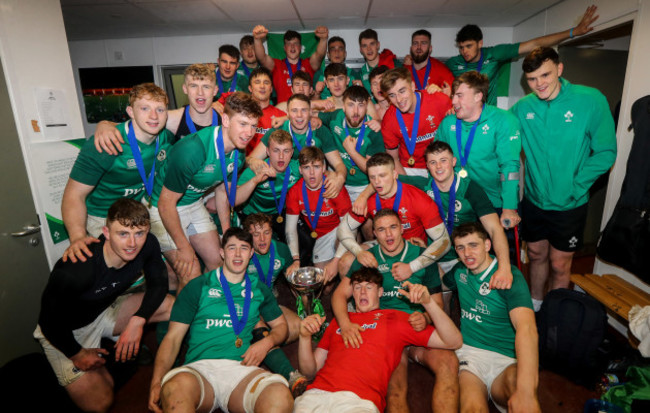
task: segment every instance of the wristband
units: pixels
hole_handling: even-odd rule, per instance
[[[574,28],[571,28],[570,31],[570,38],[574,38],[573,32],[574,30]]]

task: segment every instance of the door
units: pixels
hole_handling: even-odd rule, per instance
[[[3,67],[0,63],[0,126],[0,140],[2,147],[0,154],[0,201],[0,274],[0,367],[13,358],[41,349],[31,336],[37,322],[41,294],[49,276],[49,269],[39,229],[39,223],[30,189],[22,152],[9,97]]]

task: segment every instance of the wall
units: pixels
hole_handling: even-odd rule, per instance
[[[79,85],[78,68],[150,65],[158,66],[188,64],[199,62],[215,62],[218,48],[222,44],[231,44],[238,45],[240,39],[245,33],[236,34],[172,37],[121,39],[113,39],[69,42],[69,46],[80,106],[84,108]],[[389,48],[401,58],[409,52],[411,29],[377,29],[382,48]],[[446,58],[457,54],[454,41],[457,29],[440,29],[428,28],[432,33],[433,55]],[[332,30],[330,36],[341,36],[346,42],[349,60],[362,58],[358,46],[358,34],[361,30]],[[484,32],[487,46],[512,41],[512,28],[485,28]],[[94,132],[94,125],[89,125],[83,116],[84,126],[87,136]],[[156,66],[155,70],[156,84],[162,84],[160,72]],[[115,60],[115,52],[122,52],[123,60]]]
[[[618,156],[610,175],[601,228],[605,225],[611,215],[619,196],[633,136],[632,132],[627,131],[627,127],[630,123],[630,110],[634,101],[650,92],[650,79],[647,75],[647,69],[650,65],[647,41],[650,37],[650,0],[620,0],[615,2],[602,0],[593,2],[599,7],[598,13],[600,17],[595,30],[600,30],[615,26],[627,21],[633,20],[633,27],[628,56],[625,81],[622,92],[621,114],[617,130]],[[567,0],[528,20],[514,27],[514,40],[520,41],[575,25],[574,16],[579,16],[590,2],[575,0]],[[609,273],[616,274],[646,291],[650,292],[650,287],[635,276],[618,267],[609,265],[597,259],[594,268],[594,273],[601,274]],[[511,104],[526,93],[520,85],[522,73],[520,65],[513,65],[511,75]],[[622,333],[626,329],[617,322],[612,322]]]

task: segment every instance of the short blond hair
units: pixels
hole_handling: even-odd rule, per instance
[[[169,100],[167,94],[163,89],[153,83],[143,83],[133,87],[129,93],[129,106],[133,106],[136,100],[141,99],[148,98],[155,101],[164,102],[165,106],[168,106]]]
[[[197,80],[207,80],[216,83],[216,76],[215,71],[210,68],[207,64],[197,63],[189,66],[185,69],[184,74],[186,80],[189,78]]]

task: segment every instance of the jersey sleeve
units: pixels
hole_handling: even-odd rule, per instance
[[[412,188],[414,189],[411,193],[414,199],[414,205],[416,205],[418,209],[418,214],[423,224],[425,229],[433,228],[442,223],[443,222],[438,212],[435,202],[425,193],[417,188]]]
[[[333,151],[338,151],[338,150],[334,143],[334,138],[328,126],[323,125],[318,130],[318,134],[320,139],[322,143],[322,151],[326,154]]]
[[[426,190],[426,187],[429,181],[429,179],[422,176],[418,176],[414,175],[413,176],[407,175],[402,175],[398,175],[398,180],[403,183],[411,185],[421,190]]]
[[[462,264],[460,262],[457,264],[443,276],[442,281],[446,287],[447,286],[450,290],[457,290],[457,287],[455,277],[455,273],[460,270]]]
[[[416,331],[408,321],[408,313],[399,312],[399,318],[397,318],[394,328],[395,334],[399,337],[407,344],[427,348],[429,340],[435,329],[432,325],[428,325],[421,331]]]
[[[398,136],[398,130],[395,126],[396,121],[395,119],[395,110],[394,106],[391,106],[384,116],[382,120],[382,126],[381,131],[386,151],[387,150],[392,150],[397,149],[400,145],[402,137],[400,133]]]
[[[512,287],[507,290],[498,290],[499,292],[505,300],[507,304],[508,311],[519,307],[523,307],[533,309],[532,302],[528,285],[520,271],[515,266],[510,266],[513,274],[513,280]]]
[[[287,194],[286,205],[286,214],[293,215],[299,215],[301,211],[299,205],[299,192],[302,186],[302,182],[300,181],[290,188]]]
[[[171,151],[168,158],[167,171],[164,182],[164,186],[171,191],[178,193],[185,193],[188,185],[195,174],[201,169],[206,158],[205,150],[197,134],[195,134],[180,140]]]
[[[496,212],[493,206],[484,190],[475,181],[470,181],[467,190],[465,194],[465,198],[470,202],[472,208],[476,213],[478,217],[482,217]]]
[[[70,173],[70,178],[80,183],[94,187],[98,184],[102,177],[112,166],[118,156],[109,154],[105,152],[100,153],[96,150],[94,142],[94,136],[91,136],[83,145]]]
[[[250,168],[246,168],[241,174],[238,179],[237,185],[240,186],[251,180],[255,175],[255,174]]]
[[[284,243],[278,241],[276,242],[277,252],[278,256],[281,257],[284,262],[284,267],[279,270],[283,273],[293,262],[293,258],[291,253],[287,245]]]
[[[356,271],[362,268],[362,266],[356,258],[351,265],[346,275],[347,278],[351,278],[351,275]]]
[[[336,210],[339,217],[343,217],[346,214],[351,211],[351,200],[348,192],[345,187],[342,187],[340,192],[338,196],[334,199],[335,203]]]
[[[504,112],[504,119],[501,125],[497,139],[496,146],[496,152],[502,183],[502,193],[503,209],[517,209],[519,201],[519,184],[520,156],[521,150],[520,125],[518,120],[515,116],[508,112]]]
[[[371,142],[366,152],[366,156],[371,156],[377,153],[385,152],[386,149],[384,143],[383,137],[381,133],[375,132],[371,130],[368,136]]]
[[[163,301],[169,289],[167,272],[163,261],[159,243],[157,239],[153,234],[149,233],[144,247],[142,253],[146,254],[143,266],[144,275],[146,283],[144,296],[139,309],[134,315],[141,317],[147,320],[153,315]]]
[[[436,140],[444,142],[450,145],[453,151],[454,146],[451,142],[451,139],[456,137],[452,137],[449,129],[450,123],[455,123],[455,119],[456,119],[455,115],[447,115],[443,120],[439,126],[436,132]]]
[[[330,123],[336,118],[336,115],[337,111],[333,111],[331,112],[319,112],[318,115],[319,119],[324,123],[322,124],[328,127],[329,128],[330,127]]]
[[[329,325],[324,332],[323,336],[319,342],[317,347],[322,349],[328,351],[331,343],[332,337],[335,336],[335,332],[339,327],[336,319],[332,319]]]
[[[519,56],[519,49],[520,43],[515,43],[511,44],[502,44],[494,46],[490,48],[490,52],[493,58],[499,61],[506,61],[511,60]]]
[[[192,280],[181,290],[176,299],[173,306],[170,317],[170,321],[172,321],[190,325],[194,319],[199,307],[201,291],[206,279],[205,275]]]
[[[261,291],[263,295],[263,301],[260,305],[260,314],[264,320],[268,321],[272,321],[282,316],[282,312],[278,304],[276,299],[271,290],[271,289],[261,282],[259,282],[258,287]],[[268,264],[272,266],[272,263]]]

